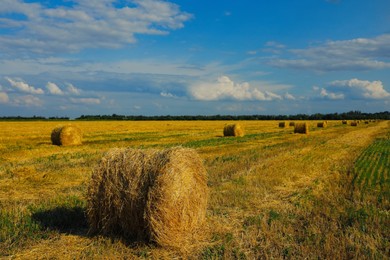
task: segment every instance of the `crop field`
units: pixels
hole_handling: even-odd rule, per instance
[[[246,134],[242,137],[223,137],[223,127],[228,121],[77,121],[70,122],[80,128],[83,134],[83,144],[75,146],[53,146],[50,137],[52,129],[69,122],[0,122],[0,258],[31,259],[87,259],[91,258],[118,259],[161,259],[179,258],[202,259],[251,259],[274,258],[382,259],[390,257],[390,194],[389,190],[390,146],[390,121],[378,121],[352,127],[337,121],[329,121],[326,128],[319,128],[316,121],[309,121],[309,134],[294,134],[294,127],[279,127],[278,121],[239,121]],[[177,250],[135,240],[130,241],[122,238],[90,235],[85,215],[87,187],[91,179],[92,172],[106,151],[116,147],[149,148],[160,149],[179,146],[196,149],[206,167],[209,195],[204,235],[188,250]]]
[[[353,182],[354,186],[357,190],[361,197],[361,200],[370,201],[378,206],[383,206],[384,199],[387,203],[390,196],[390,177],[389,179],[390,171],[390,137],[389,134],[376,139],[373,143],[364,150],[355,162],[354,171],[355,176]]]

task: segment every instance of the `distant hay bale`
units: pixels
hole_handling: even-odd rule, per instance
[[[286,122],[279,122],[279,127],[282,128],[286,127],[287,123],[286,125]]]
[[[369,121],[366,121],[363,123],[368,124],[369,124]]]
[[[52,144],[65,146],[78,145],[82,144],[82,133],[80,129],[78,127],[70,125],[66,125],[68,126],[61,126],[54,129],[53,130],[51,134],[51,138]]]
[[[348,123],[347,120],[342,120],[342,124],[347,124]]]
[[[295,126],[295,122],[289,122],[289,126]]]
[[[205,220],[208,194],[206,171],[200,158],[196,151],[188,148],[177,147],[164,150],[147,150],[119,148],[113,149],[106,153],[98,166],[93,172],[91,181],[88,188],[87,203],[87,215],[91,233],[98,233],[106,235],[118,235],[128,238],[139,239],[157,243],[158,245],[179,248],[190,246],[194,239],[199,235],[199,231]]]
[[[309,128],[308,123],[304,122],[306,123],[295,123],[294,132],[295,133],[297,133],[308,134],[309,130]]]
[[[229,124],[225,125],[223,132],[224,136],[236,136],[240,137],[244,136],[244,131],[240,124],[236,124],[238,123],[234,124]]]
[[[357,121],[353,121],[352,123],[351,121],[351,126],[358,126],[358,122]]]
[[[318,128],[323,128],[327,127],[327,121],[323,121],[325,122],[318,122],[317,125]]]

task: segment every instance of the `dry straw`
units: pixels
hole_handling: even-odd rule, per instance
[[[90,226],[90,232],[108,235],[119,235],[129,238],[154,242],[161,246],[166,246],[184,250],[190,247],[194,240],[200,236],[200,229],[205,220],[208,192],[206,176],[206,171],[198,154],[192,149],[177,147],[164,150],[146,150],[118,148],[108,151],[92,174],[92,179],[89,185],[87,199],[87,216]]]
[[[301,123],[295,123],[294,133],[297,133],[308,134],[309,130],[309,128],[308,123],[304,122],[304,123],[299,122]]]
[[[244,131],[240,124],[228,124],[226,125],[225,126],[223,132],[224,136],[236,136],[240,137],[244,136]]]
[[[295,126],[295,122],[289,122],[289,126]]]
[[[287,123],[286,125],[286,122],[279,122],[279,127],[282,128],[286,127]]]
[[[327,122],[325,121],[323,122],[319,122],[317,123],[317,127],[322,128],[328,127],[327,126]]]
[[[82,133],[80,129],[78,127],[70,125],[66,125],[68,126],[61,126],[54,129],[53,130],[51,134],[51,138],[52,144],[65,146],[78,145],[82,144]]]

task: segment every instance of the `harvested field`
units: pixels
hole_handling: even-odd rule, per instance
[[[310,122],[310,135],[293,134],[293,128],[279,128],[278,121],[239,121],[245,130],[245,136],[238,138],[224,138],[221,127],[232,121],[102,121],[98,122],[76,122],[83,134],[83,146],[53,146],[49,137],[56,126],[68,122],[0,122],[0,258],[31,259],[51,258],[58,259],[103,259],[145,259],[187,258],[204,259],[263,259],[268,258],[351,259],[384,259],[388,258],[389,202],[388,142],[390,135],[390,121],[379,121],[352,127],[342,126],[340,121],[329,121],[327,128],[316,128],[318,121]],[[134,237],[104,235],[88,235],[89,226],[86,216],[88,187],[93,171],[105,153],[114,148],[150,149],[163,150],[177,146],[194,149],[198,153],[207,173],[209,196],[202,237],[192,243],[193,249],[185,251]]]

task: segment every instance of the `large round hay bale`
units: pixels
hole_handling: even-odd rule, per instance
[[[279,122],[279,127],[281,128],[285,128],[287,124],[285,123],[287,122]]]
[[[352,123],[351,121],[351,126],[358,126],[358,122],[357,121],[353,121]]]
[[[289,122],[289,126],[295,126],[295,122]]]
[[[294,132],[294,133],[298,133],[307,134],[309,132],[309,128],[308,123],[304,122],[305,123],[299,122],[301,123],[295,123]]]
[[[82,133],[80,129],[78,127],[70,125],[66,125],[68,126],[61,126],[54,129],[53,130],[51,134],[51,138],[52,144],[57,145],[67,146],[74,145],[80,145],[82,142]]]
[[[346,120],[342,120],[342,124],[347,124],[349,122]]]
[[[229,124],[225,125],[223,132],[224,136],[236,136],[240,137],[244,136],[244,131],[240,124],[236,124],[238,123],[234,124]]]
[[[323,122],[318,122],[317,125],[318,128],[323,128],[327,127],[327,122],[325,121]]]
[[[206,171],[198,154],[193,149],[177,147],[164,150],[114,149],[107,152],[98,166],[93,172],[91,181],[89,185],[87,199],[87,216],[90,227],[90,232],[108,235],[120,235],[126,238],[140,239],[157,243],[158,245],[179,248],[190,246],[199,233],[201,227],[205,220],[208,194]]]

